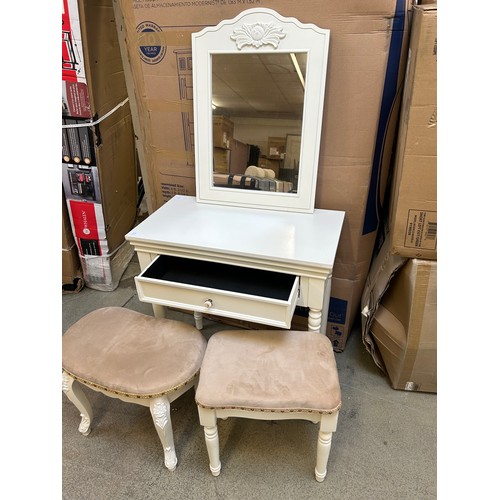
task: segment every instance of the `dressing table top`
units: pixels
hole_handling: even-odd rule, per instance
[[[317,209],[312,214],[215,205],[198,203],[195,197],[177,195],[150,216],[126,235],[126,239],[136,246],[150,247],[152,252],[168,247],[168,250],[178,249],[182,254],[224,256],[226,261],[234,260],[244,262],[247,258],[251,261],[260,260],[279,262],[285,266],[302,266],[332,270],[345,212]]]

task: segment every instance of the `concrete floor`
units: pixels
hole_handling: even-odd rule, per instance
[[[301,499],[420,500],[436,498],[437,480],[436,421],[437,395],[392,390],[387,378],[376,366],[362,344],[359,326],[351,334],[344,352],[336,354],[343,402],[337,431],[334,435],[326,479],[322,484],[315,481],[314,472],[317,426],[305,421],[284,421],[272,422],[237,419],[219,421],[220,447],[222,470],[218,478],[210,474],[202,429],[199,425],[193,390],[187,392],[172,404],[172,418],[178,461],[177,469],[171,473],[163,466],[163,454],[148,408],[122,402],[84,388],[94,409],[92,432],[86,437],[78,433],[79,413],[66,397],[62,395],[62,498],[69,500],[182,499],[218,500],[273,499]],[[114,292],[100,292],[85,287],[79,294],[62,296],[62,321],[63,333],[77,320],[94,309],[105,306],[120,306],[152,315],[152,306],[138,300],[133,278],[140,270],[135,256]],[[204,331],[207,338],[216,331],[234,327],[206,320]],[[169,317],[193,323],[191,315],[169,311]]]

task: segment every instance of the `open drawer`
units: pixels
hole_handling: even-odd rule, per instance
[[[159,255],[135,280],[140,301],[201,312],[280,327],[289,328],[297,301],[299,290],[299,276],[205,261],[164,255]]]

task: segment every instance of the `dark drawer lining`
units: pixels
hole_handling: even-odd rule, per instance
[[[165,255],[160,255],[141,276],[147,278],[186,284],[262,297],[288,301],[296,276],[282,273],[255,269],[225,264]]]

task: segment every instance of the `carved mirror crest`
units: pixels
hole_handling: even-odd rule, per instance
[[[271,9],[258,8],[244,11],[233,19],[227,20],[192,35],[194,119],[196,171],[197,202],[311,213],[314,208],[329,38],[329,31],[310,24],[303,24],[294,18],[286,18]]]

